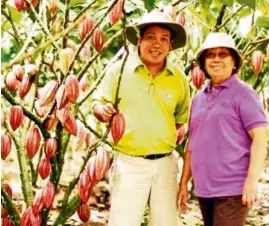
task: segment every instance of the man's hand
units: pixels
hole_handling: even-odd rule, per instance
[[[188,200],[188,192],[187,185],[180,185],[180,186],[178,194],[178,199],[177,203],[179,211],[185,213],[188,208],[187,204]]]
[[[258,181],[254,181],[250,179],[246,179],[246,181],[244,185],[243,191],[242,200],[243,205],[247,205],[249,209],[258,199]]]
[[[116,113],[116,110],[111,103],[106,103],[108,104],[98,104],[94,105],[93,110],[93,112],[96,118],[102,122],[109,122],[111,119],[114,113]]]

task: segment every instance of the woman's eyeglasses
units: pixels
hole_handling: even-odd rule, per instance
[[[231,56],[231,53],[229,52],[225,52],[227,51],[223,52],[215,53],[211,52],[207,52],[205,53],[205,57],[208,59],[215,59],[216,55],[217,56],[221,59],[225,59],[226,57]]]

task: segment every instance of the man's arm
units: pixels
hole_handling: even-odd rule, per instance
[[[248,131],[249,134],[252,140],[252,142],[250,152],[250,164],[249,166],[247,178],[244,185],[243,192],[242,200],[243,204],[248,206],[248,207],[252,206],[257,199],[258,187],[258,181],[263,171],[264,167],[264,162],[266,157],[267,149],[267,131],[265,127],[257,127],[259,128],[254,128]]]

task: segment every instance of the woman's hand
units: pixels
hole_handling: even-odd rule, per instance
[[[185,185],[180,185],[178,195],[177,203],[179,211],[185,213],[188,208],[187,204],[188,200],[188,193],[187,184]]]

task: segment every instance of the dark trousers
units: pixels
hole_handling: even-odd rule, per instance
[[[243,205],[242,202],[242,196],[234,196],[230,197],[207,198],[202,198],[198,197],[199,203],[203,218],[204,224],[204,226],[244,226],[245,220],[247,216],[248,212],[248,207]]]

